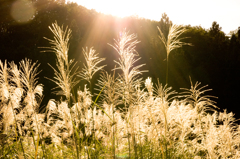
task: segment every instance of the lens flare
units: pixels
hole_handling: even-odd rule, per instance
[[[20,23],[25,23],[32,19],[34,16],[35,12],[35,8],[33,6],[32,2],[28,0],[18,0],[14,3],[13,4],[11,10],[11,15],[15,21],[16,21]]]

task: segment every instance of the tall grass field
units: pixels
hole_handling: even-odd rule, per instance
[[[6,61],[0,61],[0,158],[32,159],[41,159],[116,159],[199,159],[203,158],[212,159],[240,158],[240,127],[235,122],[234,113],[220,112],[214,101],[214,96],[209,95],[211,89],[206,86],[202,86],[200,82],[193,83],[190,77],[189,88],[184,88],[179,93],[173,90],[170,86],[152,82],[151,76],[144,80],[141,76],[146,70],[142,69],[145,64],[139,64],[140,59],[135,46],[139,43],[135,34],[131,34],[124,28],[113,44],[108,44],[119,59],[113,59],[116,65],[111,72],[104,71],[105,63],[105,58],[100,58],[94,47],[82,48],[85,62],[83,68],[79,69],[77,61],[68,58],[69,42],[71,35],[71,30],[54,23],[49,28],[53,34],[46,38],[52,46],[44,48],[45,52],[53,52],[56,56],[56,65],[48,65],[54,72],[54,78],[49,79],[57,85],[53,92],[62,97],[60,100],[50,99],[45,112],[39,113],[41,102],[44,96],[43,92],[44,86],[38,82],[39,64],[25,58],[18,64]],[[167,57],[173,50],[189,44],[182,42],[180,37],[186,29],[182,26],[172,25],[169,29],[169,36],[165,38],[159,27],[159,37],[166,49]],[[93,83],[93,78],[98,72],[100,76],[96,83]],[[84,87],[77,87],[80,81],[86,82]],[[167,69],[166,84],[168,80],[168,71]]]

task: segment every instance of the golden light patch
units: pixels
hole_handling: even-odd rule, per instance
[[[35,10],[31,1],[27,0],[17,0],[17,1],[13,3],[11,10],[11,15],[13,18],[15,20],[20,23],[25,23],[32,19],[35,13]]]

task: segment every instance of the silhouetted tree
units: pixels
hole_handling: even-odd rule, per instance
[[[212,27],[211,27],[209,32],[212,37],[214,37],[218,35],[220,33],[221,29],[222,29],[216,21],[215,20],[212,24]]]

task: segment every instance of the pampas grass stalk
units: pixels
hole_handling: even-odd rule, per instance
[[[46,47],[48,48],[50,52],[54,52],[57,57],[57,63],[56,61],[57,69],[55,69],[50,65],[54,71],[55,76],[53,80],[49,79],[54,82],[58,86],[55,88],[59,88],[62,90],[56,91],[57,96],[58,95],[64,95],[66,98],[68,102],[68,106],[70,107],[70,103],[71,91],[75,85],[80,81],[75,79],[77,78],[76,77],[78,68],[74,69],[75,65],[74,60],[68,60],[69,41],[71,36],[71,30],[67,28],[64,31],[63,27],[58,26],[57,22],[56,22],[52,24],[52,27],[48,27],[54,35],[54,40],[53,40],[46,38],[52,45],[51,47]],[[77,156],[79,159],[79,154],[77,144],[75,144],[76,148],[77,152]],[[76,137],[74,133],[73,134],[75,139],[75,143],[76,143]]]
[[[136,86],[140,83],[141,83],[141,77],[139,80],[138,77],[139,75],[147,71],[138,70],[145,64],[141,64],[136,66],[134,64],[142,58],[136,58],[138,55],[135,49],[137,44],[139,43],[139,41],[135,39],[138,37],[134,34],[130,34],[124,29],[121,33],[119,39],[117,40],[114,39],[115,43],[114,45],[108,44],[111,46],[115,49],[120,57],[118,61],[113,60],[117,65],[118,66],[114,69],[116,70],[120,70],[123,72],[120,76],[120,83],[122,83],[122,88],[119,89],[124,93],[123,95],[123,100],[130,105],[132,99],[131,97],[135,87]]]
[[[92,79],[94,74],[105,67],[107,65],[98,66],[99,64],[100,63],[106,59],[104,58],[100,58],[98,57],[98,53],[95,52],[97,51],[93,49],[93,47],[92,46],[88,52],[88,48],[84,49],[83,50],[84,58],[85,56],[86,66],[84,63],[84,67],[83,69],[79,75],[82,79],[84,79],[88,82],[90,86],[90,91],[92,95],[93,93],[93,88]],[[93,135],[94,145],[96,145],[95,142],[95,123],[93,111],[95,107],[94,107],[96,102],[94,102],[94,104],[92,106],[92,113],[93,131]]]
[[[96,53],[96,51],[92,46],[88,52],[88,48],[86,46],[86,49],[83,49],[84,59],[85,57],[86,64],[84,64],[84,68],[83,69],[79,75],[80,78],[81,76],[81,78],[86,80],[90,85],[91,88],[91,83],[92,83],[91,81],[93,77],[94,74],[105,67],[107,65],[103,65],[99,66],[97,65],[105,60],[105,58],[100,58],[98,57],[98,53]],[[92,94],[92,89],[91,92]]]
[[[131,114],[132,109],[131,107],[133,98],[132,98],[135,86],[139,85],[140,82],[141,84],[141,79],[138,79],[138,75],[143,74],[141,73],[145,71],[138,70],[145,64],[134,66],[135,63],[141,59],[139,58],[135,59],[136,55],[137,57],[138,55],[135,49],[136,45],[140,41],[136,40],[137,36],[134,34],[129,34],[126,30],[126,29],[122,31],[118,40],[114,40],[116,44],[112,45],[110,44],[117,52],[120,57],[118,61],[114,61],[117,65],[116,71],[118,69],[122,70],[122,75],[120,75],[120,83],[121,83],[119,88],[122,93],[122,97],[124,101],[125,109],[129,110],[129,116],[127,120],[127,129],[129,129],[129,122],[131,119]],[[131,158],[130,139],[130,132],[128,132],[129,155],[129,158]],[[127,105],[128,103],[128,107],[127,109]]]
[[[187,37],[181,38],[180,37],[187,29],[181,25],[177,25],[173,24],[175,25],[170,25],[169,30],[169,32],[167,37],[166,39],[162,31],[159,27],[157,27],[159,31],[160,35],[159,36],[160,39],[164,45],[166,50],[167,56],[167,62],[166,79],[166,85],[168,82],[168,60],[170,52],[178,48],[180,48],[184,45],[191,45],[191,44],[183,42],[181,40],[186,38]]]
[[[15,129],[16,137],[16,139],[18,135],[17,134],[17,125],[16,114],[15,116],[13,105],[11,104],[12,109],[13,111],[15,123],[15,127],[16,131]],[[20,143],[22,150],[24,158],[25,159],[26,159],[26,155],[24,149],[22,141],[22,137],[20,133],[20,140],[19,138],[20,142]]]
[[[119,99],[119,95],[117,89],[117,85],[119,84],[117,79],[115,79],[115,69],[113,75],[109,75],[108,73],[104,71],[100,76],[100,78],[97,85],[100,88],[104,88],[102,94],[102,95],[103,104],[106,103],[111,106],[112,106],[112,142],[112,157],[113,155],[115,159],[116,154],[115,135],[116,125],[117,127],[117,125],[115,121],[115,112],[116,106],[120,104],[121,102]]]
[[[59,88],[62,90],[56,92],[57,95],[64,95],[69,102],[70,102],[71,92],[72,88],[80,81],[75,79],[77,78],[76,77],[78,68],[75,68],[76,63],[74,63],[74,60],[68,60],[69,41],[71,36],[71,30],[67,28],[64,31],[63,27],[58,26],[57,22],[56,22],[52,24],[52,27],[49,26],[49,28],[54,35],[54,40],[53,40],[46,38],[52,45],[51,47],[45,47],[49,49],[50,50],[46,50],[50,52],[56,53],[55,54],[57,58],[57,62],[56,63],[57,69],[54,68],[50,65],[54,71],[55,76],[53,80],[49,79],[54,82],[58,86],[55,88]],[[45,52],[47,52],[46,51],[42,51]]]
[[[38,102],[42,95],[43,90],[43,86],[41,84],[37,84],[37,76],[39,73],[37,70],[39,66],[40,65],[36,65],[36,63],[32,63],[31,60],[25,59],[20,62],[20,66],[21,70],[22,70],[20,75],[22,80],[24,90],[25,89],[27,93],[27,94],[26,98],[24,100],[27,104],[25,108],[27,113],[29,117],[32,115],[36,118],[34,119],[33,120],[33,124],[35,124],[36,128],[37,139],[37,143],[35,143],[34,133],[33,132],[31,127],[33,142],[34,142],[35,150],[35,158],[37,158],[38,149],[39,141],[39,131],[38,124],[38,120],[36,116],[36,112],[39,105]]]
[[[9,102],[5,104],[10,105],[12,110],[8,113],[12,113],[12,116],[14,120],[14,124],[15,128],[16,140],[18,136],[17,127],[18,127],[17,122],[15,111],[15,109],[19,109],[20,107],[19,103],[21,99],[22,93],[21,83],[19,79],[19,72],[16,65],[13,62],[9,64],[11,69],[7,68],[7,61],[5,61],[4,65],[0,60],[0,90],[3,91],[5,87],[5,91],[5,92],[1,92],[2,102],[5,102],[6,96],[6,91],[9,91]],[[20,135],[20,143],[24,158],[26,158],[25,153],[23,146],[21,132]],[[0,109],[0,113],[6,108],[4,108],[4,103],[2,103]],[[9,112],[4,111],[4,116]],[[5,123],[7,122],[9,121],[5,121]],[[7,87],[8,90],[6,90]]]

